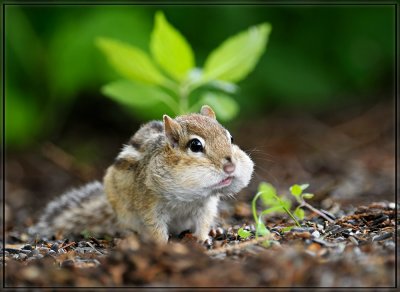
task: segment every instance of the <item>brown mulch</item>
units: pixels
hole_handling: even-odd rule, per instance
[[[301,228],[295,228],[288,232],[281,233],[276,231],[281,223],[285,224],[284,220],[277,219],[278,225],[272,222],[268,226],[272,232],[268,247],[265,246],[265,239],[241,239],[234,228],[222,229],[222,236],[215,235],[210,245],[200,245],[187,233],[183,239],[176,239],[164,246],[142,241],[136,237],[121,239],[98,240],[94,238],[70,242],[51,241],[27,244],[7,245],[4,250],[6,255],[6,287],[48,287],[71,286],[88,287],[105,286],[110,287],[121,286],[188,287],[254,287],[258,286],[273,287],[311,286],[318,287],[389,287],[394,285],[395,249],[395,212],[393,203],[380,202],[358,208],[353,212],[336,220],[330,224],[326,222],[321,224],[305,220]]]

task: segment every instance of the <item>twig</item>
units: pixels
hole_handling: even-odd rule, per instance
[[[92,246],[94,245],[89,242],[86,242],[88,245],[98,253],[101,254],[105,254],[103,253],[95,248],[96,247]]]
[[[61,250],[61,248],[65,249],[73,245],[76,245],[76,242],[72,242],[68,244],[67,244],[64,246],[60,247]]]
[[[317,209],[311,206],[311,205],[304,201],[302,201],[301,206],[303,206],[307,208],[317,214],[322,217],[329,222],[332,223],[335,221],[333,220]]]

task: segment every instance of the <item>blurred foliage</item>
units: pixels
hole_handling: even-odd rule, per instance
[[[151,107],[151,111],[159,117],[165,114],[158,109],[160,104],[166,104],[175,116],[199,111],[203,104],[208,104],[212,106],[219,119],[224,121],[232,119],[237,113],[239,107],[230,94],[237,92],[238,86],[233,83],[244,79],[254,68],[265,49],[271,27],[268,23],[250,27],[249,29],[229,38],[209,54],[203,69],[195,66],[195,53],[183,35],[169,23],[162,12],[158,11],[155,16],[154,28],[151,34],[150,47],[151,55],[134,46],[113,39],[101,38],[97,39],[97,45],[104,53],[112,66],[124,79],[112,82],[103,87],[102,92],[123,105],[136,107],[148,111]],[[198,97],[191,105],[192,96]],[[201,95],[195,93],[201,90]]]
[[[261,115],[278,106],[299,107],[310,110],[325,110],[350,103],[361,103],[372,102],[383,94],[392,97],[394,53],[394,7],[389,5],[375,6],[362,5],[346,6],[302,6],[234,5],[188,6],[170,5],[160,6],[130,5],[116,6],[104,5],[67,6],[37,5],[5,5],[6,95],[6,141],[9,146],[23,148],[54,135],[68,119],[71,108],[85,96],[102,98],[99,88],[105,83],[118,82],[119,77],[109,66],[101,52],[96,48],[94,40],[99,37],[115,39],[149,52],[149,47],[153,16],[157,10],[162,10],[196,51],[196,66],[203,67],[209,52],[222,43],[224,39],[259,23],[270,22],[274,29],[266,52],[255,69],[242,84],[236,100],[240,107],[241,117]],[[161,111],[168,113],[170,109],[165,105],[144,110],[132,109],[137,119],[160,118],[157,113]]]

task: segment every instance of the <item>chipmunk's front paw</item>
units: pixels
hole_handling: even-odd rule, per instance
[[[196,237],[198,242],[202,244],[210,245],[212,242],[212,238],[207,234],[209,233],[204,233],[200,234],[194,233],[194,237]]]

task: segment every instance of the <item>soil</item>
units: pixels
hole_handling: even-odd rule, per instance
[[[248,120],[232,128],[235,142],[248,151],[257,165],[252,183],[233,200],[223,201],[218,225],[210,231],[210,240],[200,245],[189,231],[176,238],[171,238],[168,245],[158,245],[141,235],[124,238],[98,238],[92,237],[32,239],[26,235],[26,228],[34,223],[48,201],[62,191],[94,179],[101,179],[104,169],[116,153],[114,141],[107,144],[107,138],[96,132],[108,153],[93,165],[80,161],[56,143],[48,141],[30,152],[8,153],[6,159],[5,236],[2,248],[4,259],[4,287],[114,287],[118,286],[187,287],[395,287],[397,283],[397,206],[395,196],[395,160],[394,117],[391,103],[384,102],[376,105],[322,115],[278,111],[260,120]],[[299,228],[284,229],[295,224],[289,217],[282,213],[266,215],[265,223],[270,232],[266,237],[256,237],[251,202],[261,181],[271,182],[278,190],[279,194],[288,194],[288,188],[295,183],[310,183],[308,191],[316,195],[307,202],[320,212],[315,212],[305,208],[305,217]],[[240,227],[252,234],[247,238],[242,238],[237,234]]]

